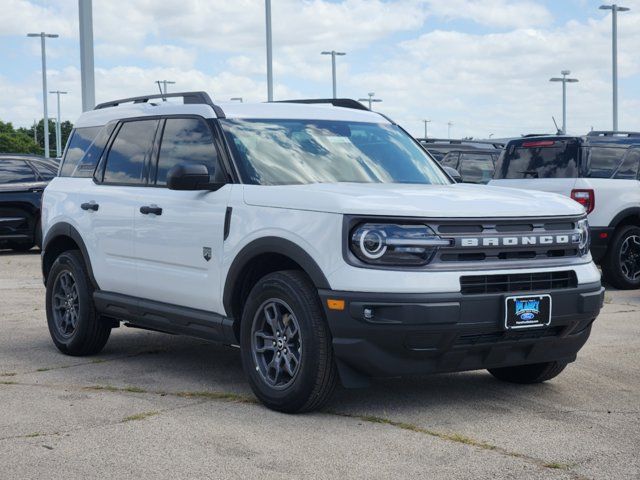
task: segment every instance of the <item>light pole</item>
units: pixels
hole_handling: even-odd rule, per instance
[[[566,126],[566,83],[577,83],[579,79],[571,78],[566,78],[571,72],[568,70],[561,71],[562,77],[554,77],[549,80],[552,82],[562,82],[562,114],[563,118],[562,123],[562,133],[566,135],[567,131]]]
[[[42,69],[43,95],[44,126],[44,152],[45,158],[49,158],[49,142],[48,119],[47,92],[46,60],[46,53],[45,38],[56,38],[60,35],[54,34],[47,34],[44,32],[39,33],[30,33],[26,35],[29,37],[41,37]]]
[[[362,98],[358,99],[358,101],[363,102],[368,102],[368,106],[369,110],[372,110],[372,103],[378,103],[383,101],[381,99],[373,98],[376,94],[374,92],[370,92],[367,94],[369,98]]]
[[[61,111],[60,96],[68,93],[65,91],[61,91],[57,90],[55,91],[51,91],[48,93],[57,95],[57,111],[56,134],[56,154],[57,158],[60,158],[62,154],[61,145]]]
[[[172,84],[172,85],[176,83],[175,81],[163,80],[158,80],[154,83],[157,83],[160,90],[160,93],[166,95],[167,93],[167,85]]]
[[[92,13],[92,0],[78,0],[79,24],[81,78],[82,110],[87,111],[92,110],[95,105],[95,86],[94,63],[93,36]]]
[[[428,123],[431,123],[431,120],[429,120],[425,119],[424,121],[423,119],[424,125],[424,135],[425,139],[428,138]]]
[[[454,125],[452,121],[450,121],[447,123],[448,129],[448,139],[452,138],[451,137],[451,129],[453,125]]]
[[[229,99],[231,100],[229,101],[240,101],[238,102],[243,103],[243,97],[233,97]]]
[[[273,102],[273,81],[272,58],[272,37],[271,14],[271,0],[265,0],[266,33],[266,41],[267,73],[267,86],[268,102]]]
[[[623,12],[631,10],[626,7],[622,7],[615,4],[610,5],[601,5],[598,9],[605,10],[612,10],[612,86],[613,92],[612,96],[613,106],[613,132],[618,131],[618,84],[617,61],[617,12]]]
[[[337,93],[336,70],[336,56],[343,56],[347,54],[344,52],[338,52],[333,50],[331,51],[324,51],[320,53],[323,55],[331,55],[332,65],[332,75],[333,97],[334,99],[337,98]]]

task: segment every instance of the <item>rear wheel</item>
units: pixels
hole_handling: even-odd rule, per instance
[[[536,364],[491,369],[487,370],[496,378],[500,380],[512,383],[527,384],[531,384],[540,383],[551,379],[557,376],[565,369],[567,364],[555,361]]]
[[[102,350],[108,339],[112,328],[100,320],[93,303],[93,287],[87,273],[83,258],[79,251],[74,250],[62,253],[55,261],[48,275],[46,289],[46,309],[48,326],[53,342],[60,351],[66,354],[76,356],[95,354]]]
[[[608,250],[602,266],[605,280],[616,288],[623,289],[635,289],[640,288],[640,227],[632,225],[621,228],[616,232]]]
[[[297,271],[283,271],[267,275],[256,284],[248,298],[242,315],[241,332],[241,347],[243,366],[251,387],[257,397],[269,408],[287,413],[302,412],[318,409],[329,399],[337,381],[337,372],[331,344],[331,337],[316,290],[304,273]]]

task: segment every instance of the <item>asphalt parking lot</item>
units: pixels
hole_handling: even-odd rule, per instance
[[[256,403],[243,377],[238,350],[191,339],[126,328],[115,329],[104,352],[92,358],[63,357],[51,343],[46,325],[38,252],[20,254],[0,251],[0,479],[65,478],[413,478],[640,478],[640,292],[608,291],[605,308],[578,360],[556,379],[541,386],[517,386],[500,383],[484,372],[463,373],[412,379],[378,381],[368,390],[339,390],[325,412],[295,416],[274,413]]]

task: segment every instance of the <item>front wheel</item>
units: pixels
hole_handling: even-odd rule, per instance
[[[46,287],[46,307],[47,321],[51,337],[57,348],[62,352],[69,355],[78,356],[94,354],[102,350],[108,339],[112,328],[100,319],[93,302],[93,287],[89,278],[83,258],[78,250],[63,252],[55,261],[48,275]]]
[[[496,378],[500,380],[512,383],[529,384],[541,383],[557,376],[564,370],[567,364],[555,361],[535,364],[489,369],[488,371]]]
[[[329,398],[337,381],[337,372],[331,342],[331,337],[316,290],[304,273],[297,271],[282,271],[264,276],[253,288],[246,302],[241,321],[241,352],[243,366],[253,392],[268,408],[288,413],[310,411],[320,408]]]
[[[617,231],[609,247],[602,266],[605,280],[618,289],[635,289],[640,288],[640,227],[631,225],[622,228]]]

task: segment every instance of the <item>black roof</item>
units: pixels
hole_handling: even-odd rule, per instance
[[[585,135],[580,136],[560,135],[546,135],[528,136],[521,138],[512,140],[507,144],[527,142],[538,140],[575,140],[582,144],[589,145],[616,145],[621,146],[640,145],[640,132],[624,132],[602,131],[592,131]]]

